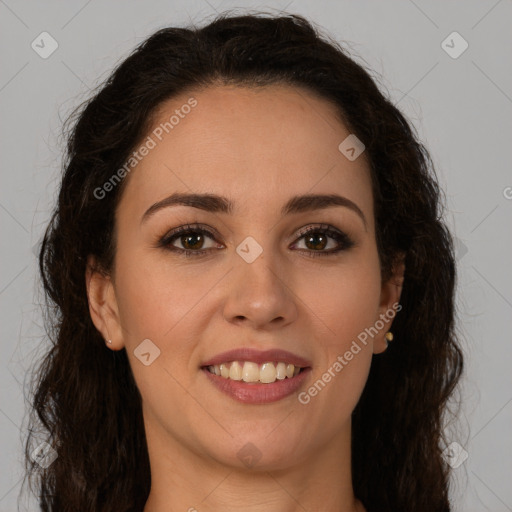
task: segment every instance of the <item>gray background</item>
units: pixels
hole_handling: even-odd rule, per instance
[[[512,137],[511,0],[454,2],[398,1],[322,1],[288,0],[272,2],[201,0],[187,2],[165,1],[89,1],[47,2],[0,0],[0,39],[1,184],[0,201],[1,248],[0,287],[1,318],[0,405],[0,511],[15,511],[22,476],[21,445],[27,422],[23,393],[29,367],[44,349],[36,264],[34,255],[55,198],[63,143],[59,138],[61,121],[109,72],[122,57],[151,32],[166,25],[198,23],[228,8],[285,10],[307,16],[338,40],[346,41],[381,77],[381,84],[416,127],[432,156],[447,198],[448,220],[458,239],[458,328],[462,336],[467,366],[461,390],[463,399],[460,424],[449,436],[469,453],[466,461],[454,470],[452,497],[457,511],[512,511],[512,435],[511,338],[512,294],[510,266],[512,251],[510,224],[512,205],[511,145]],[[44,60],[30,46],[43,30],[49,32],[60,46],[51,56]],[[455,60],[446,53],[440,43],[455,30],[470,44],[467,50]],[[24,495],[20,510],[36,510],[34,500]]]

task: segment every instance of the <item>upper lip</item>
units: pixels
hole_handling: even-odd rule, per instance
[[[293,364],[299,367],[307,367],[311,366],[311,362],[297,355],[285,350],[277,349],[260,350],[249,348],[239,348],[220,353],[205,362],[200,366],[211,366],[233,361],[249,361],[261,364],[268,362],[284,362]]]

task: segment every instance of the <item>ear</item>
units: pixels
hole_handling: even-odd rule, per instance
[[[385,337],[386,333],[391,330],[392,321],[397,312],[397,308],[400,298],[403,286],[405,269],[405,253],[401,253],[396,257],[392,267],[392,273],[388,280],[382,283],[381,294],[379,309],[379,316],[376,323],[380,320],[384,323],[384,327],[378,331],[374,338],[373,349],[373,353],[378,354],[383,352],[387,349],[388,343]]]
[[[112,340],[107,346],[113,350],[120,350],[124,346],[116,296],[110,275],[101,270],[93,256],[89,256],[87,262],[85,279],[90,313],[92,321],[105,340]]]

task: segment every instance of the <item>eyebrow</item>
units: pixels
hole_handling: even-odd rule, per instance
[[[145,222],[158,211],[165,208],[182,205],[192,207],[210,212],[232,214],[234,210],[234,203],[228,198],[214,194],[184,193],[175,193],[149,207],[142,216],[141,223]],[[292,197],[287,202],[281,209],[281,216],[306,212],[320,210],[338,206],[345,207],[355,212],[362,220],[367,230],[367,221],[361,209],[354,202],[343,196],[335,194],[306,194]]]

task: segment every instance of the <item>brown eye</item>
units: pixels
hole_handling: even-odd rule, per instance
[[[325,248],[328,243],[328,238],[325,234],[318,232],[314,232],[304,237],[306,246],[310,249],[315,250],[320,250]]]
[[[304,247],[300,247],[298,243],[294,244],[294,248],[305,252],[312,256],[327,255],[331,255],[350,248],[355,245],[348,235],[328,225],[323,225],[306,229],[301,232],[299,240],[303,240]]]
[[[193,234],[182,235],[179,239],[183,247],[186,249],[196,250],[201,249],[201,247],[204,242],[204,236],[200,233],[195,233]]]
[[[206,254],[210,249],[219,248],[220,244],[216,243],[215,236],[212,232],[202,227],[186,225],[178,228],[165,235],[159,242],[158,246],[189,256]],[[204,247],[207,242],[211,239],[210,246]]]

